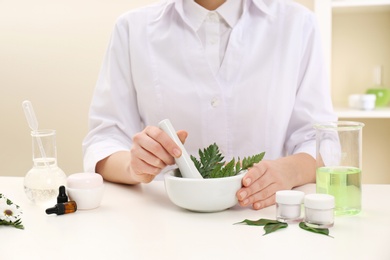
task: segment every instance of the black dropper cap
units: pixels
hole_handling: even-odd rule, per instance
[[[65,214],[65,205],[61,203],[57,204],[54,207],[46,209],[46,213],[49,214],[55,214],[60,215]]]
[[[66,194],[65,190],[65,186],[60,186],[59,189],[59,194],[57,198],[57,203],[63,203],[68,202],[68,196]]]

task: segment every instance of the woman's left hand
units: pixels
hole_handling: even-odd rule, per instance
[[[302,153],[275,160],[264,160],[254,165],[244,176],[242,182],[242,188],[237,192],[237,196],[240,206],[246,206],[251,205],[256,210],[264,208],[269,206],[275,204],[275,193],[280,190],[289,190],[295,187],[311,182],[315,182],[315,162],[314,158],[307,154]]]

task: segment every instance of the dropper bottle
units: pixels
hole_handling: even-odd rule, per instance
[[[63,203],[68,202],[68,197],[65,191],[65,186],[60,186],[59,189],[59,193],[57,197],[57,203]]]
[[[65,214],[74,213],[77,209],[77,205],[75,201],[67,201],[69,202],[61,203],[57,203],[54,207],[46,209],[46,213],[49,214],[54,214],[61,215]]]

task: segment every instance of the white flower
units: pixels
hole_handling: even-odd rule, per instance
[[[15,204],[10,200],[0,193],[0,225],[10,225],[20,229],[24,229],[23,224],[22,226],[21,216],[22,212],[19,206]]]
[[[1,203],[0,206],[0,219],[12,222],[14,222],[18,219],[19,219],[22,212],[21,211],[19,207],[16,206],[18,205],[12,204],[8,205],[7,203]]]

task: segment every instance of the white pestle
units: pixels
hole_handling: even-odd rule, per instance
[[[169,119],[164,119],[166,120],[163,120],[158,124],[159,128],[169,135],[180,148],[182,152],[182,154],[179,158],[175,158],[175,161],[179,168],[181,173],[182,177],[187,178],[192,178],[203,179],[202,175],[199,172],[195,166],[188,153],[179,139],[176,132],[171,123]]]

